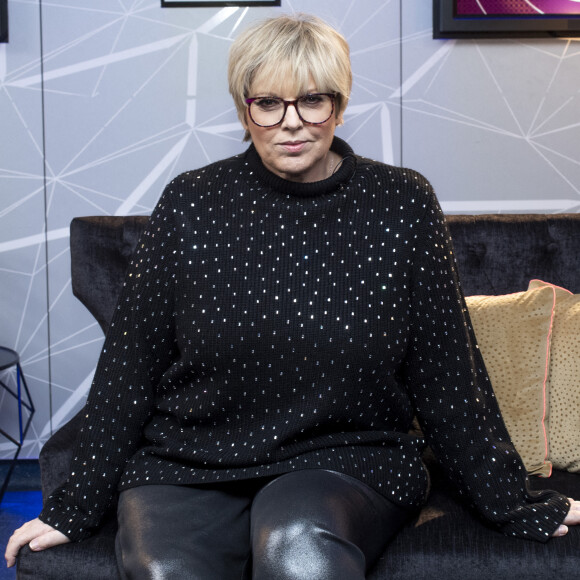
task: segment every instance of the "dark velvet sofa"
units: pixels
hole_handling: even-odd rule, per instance
[[[433,484],[430,499],[417,518],[406,526],[391,544],[368,577],[372,580],[414,580],[467,578],[473,580],[580,578],[580,527],[571,529],[566,537],[551,540],[546,544],[506,537],[484,526],[456,499],[452,485],[443,479],[436,462],[432,459],[428,462]],[[465,294],[502,294],[525,290],[530,279],[539,278],[580,294],[580,214],[516,215],[448,216]],[[89,217],[74,219],[71,225],[71,244],[73,291],[106,331],[130,256],[146,221],[146,217]],[[112,511],[99,533],[84,542],[64,545],[42,553],[34,553],[24,547],[18,560],[18,578],[22,580],[118,579],[114,555],[115,515]],[[42,450],[40,457],[43,493],[45,497],[65,479],[80,418],[79,414],[52,436]],[[532,488],[550,487],[571,496],[580,497],[580,475],[555,470],[549,479],[530,478]]]

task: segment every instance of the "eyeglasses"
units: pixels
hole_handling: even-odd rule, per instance
[[[328,120],[332,115],[334,111],[334,100],[336,95],[331,93],[312,93],[300,97],[294,100],[286,100],[276,97],[267,96],[251,98],[244,100],[248,106],[250,119],[256,124],[261,127],[272,127],[282,123],[289,105],[294,106],[299,117],[303,122],[314,125],[322,124]]]

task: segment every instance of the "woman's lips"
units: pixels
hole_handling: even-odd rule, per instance
[[[301,152],[304,147],[305,147],[306,143],[305,141],[293,141],[291,142],[284,142],[280,144],[287,152],[293,153],[297,153]]]

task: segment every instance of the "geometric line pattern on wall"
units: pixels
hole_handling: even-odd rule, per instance
[[[4,315],[0,343],[19,349],[38,411],[21,456],[36,456],[45,439],[80,408],[87,393],[102,340],[98,325],[71,294],[68,225],[73,216],[96,214],[146,214],[151,211],[164,185],[177,173],[244,150],[242,130],[226,86],[227,51],[237,32],[253,19],[279,13],[280,9],[227,7],[207,9],[162,10],[153,0],[126,2],[107,0],[88,7],[71,0],[43,4],[43,48],[39,43],[38,1],[25,5],[16,3],[11,15],[12,38],[0,63],[1,93],[0,111],[9,124],[2,128],[16,140],[18,147],[4,146],[0,162],[1,226],[0,248],[3,301],[11,304],[10,313]],[[375,63],[359,62],[351,103],[341,133],[360,151],[393,163],[400,159],[398,132],[400,128],[399,103],[386,97],[399,86],[399,2],[369,2],[370,11],[359,11],[354,0],[325,0],[315,4],[299,0],[285,3],[285,11],[313,11],[342,29],[353,47],[353,60],[370,53],[385,67],[377,78]],[[0,416],[11,413],[0,400]],[[22,50],[27,38],[36,39],[34,44]]]
[[[37,411],[21,456],[35,457],[49,434],[79,409],[87,393],[103,338],[99,326],[71,294],[68,228],[73,216],[97,214],[149,214],[166,183],[178,173],[244,150],[243,133],[225,83],[227,55],[233,37],[252,20],[285,11],[311,11],[335,25],[350,42],[354,77],[352,97],[339,133],[362,155],[419,169],[434,183],[445,212],[577,212],[580,208],[580,110],[577,83],[580,53],[575,42],[556,40],[474,42],[432,40],[431,15],[423,0],[283,0],[281,8],[246,8],[236,7],[164,10],[156,0],[104,0],[87,5],[71,0],[42,4],[43,48],[40,44],[39,0],[11,3],[11,42],[0,46],[0,134],[11,137],[0,141],[0,300],[4,307],[0,316],[0,344],[18,350]],[[10,420],[12,412],[0,398],[0,421]]]
[[[573,144],[580,139],[580,97],[575,85],[580,67],[580,51],[576,42],[568,39],[531,40],[509,39],[498,41],[444,41],[431,39],[431,20],[417,13],[417,18],[405,19],[404,37],[410,37],[404,54],[415,54],[416,64],[410,58],[404,72],[403,88],[412,80],[412,87],[407,87],[403,103],[404,135],[403,158],[405,163],[422,171],[433,181],[446,211],[477,213],[513,212],[576,212],[580,210],[580,149]],[[435,67],[425,70],[425,66],[437,55],[442,56]]]

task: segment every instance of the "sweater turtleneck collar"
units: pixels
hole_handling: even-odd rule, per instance
[[[330,149],[339,155],[342,161],[336,171],[328,178],[320,181],[303,183],[284,179],[273,173],[265,167],[253,144],[248,149],[245,154],[245,160],[249,168],[261,183],[282,194],[300,197],[311,197],[323,195],[335,192],[350,180],[356,169],[356,158],[350,146],[343,140],[335,136]]]

